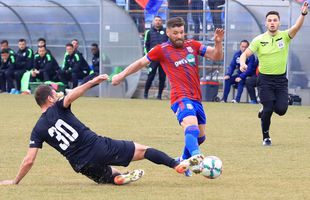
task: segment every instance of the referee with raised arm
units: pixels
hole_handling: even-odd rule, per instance
[[[248,67],[245,63],[246,59],[254,53],[256,53],[260,62],[259,66],[258,87],[260,100],[263,106],[259,112],[257,117],[261,118],[261,123],[263,138],[263,146],[269,146],[272,144],[269,132],[271,121],[271,117],[274,112],[281,116],[286,113],[288,106],[288,80],[286,76],[287,70],[287,61],[290,41],[293,39],[302,26],[304,22],[305,17],[308,13],[308,3],[304,2],[301,8],[301,13],[294,25],[290,28],[284,31],[279,31],[280,21],[280,14],[276,11],[269,11],[266,15],[266,20],[265,24],[267,28],[266,32],[254,38],[250,45],[240,57],[240,64],[241,70],[245,71]]]

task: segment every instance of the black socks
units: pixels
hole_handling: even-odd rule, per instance
[[[157,164],[162,164],[167,166],[171,168],[172,168],[176,167],[179,163],[180,162],[176,161],[165,153],[156,149],[152,148],[148,148],[145,153],[145,155],[144,157],[150,161]]]

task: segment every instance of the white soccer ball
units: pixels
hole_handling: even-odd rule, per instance
[[[204,177],[211,179],[214,179],[219,177],[222,173],[222,162],[218,157],[214,156],[208,156],[204,158],[204,159],[201,163],[202,167],[201,165],[202,170],[201,173]]]

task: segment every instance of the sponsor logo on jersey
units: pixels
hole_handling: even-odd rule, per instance
[[[188,54],[186,58],[187,60],[191,66],[195,66],[196,62],[195,63],[195,58],[193,54]]]
[[[175,67],[177,67],[184,64],[188,64],[192,66],[195,66],[196,62],[195,63],[195,58],[193,54],[188,54],[184,60],[184,58],[180,60],[175,62]]]
[[[180,65],[184,64],[188,64],[188,61],[186,59],[182,59],[180,60],[175,62],[175,66],[178,67]]]

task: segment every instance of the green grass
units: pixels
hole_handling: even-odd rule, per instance
[[[145,176],[137,182],[124,186],[98,185],[80,174],[74,173],[67,161],[57,152],[45,144],[43,148],[39,153],[34,167],[18,186],[0,186],[0,199],[6,200],[13,199],[52,200],[56,199],[71,200],[126,199],[184,199],[257,200],[268,199],[277,200],[288,199],[293,200],[310,199],[309,187],[310,183],[310,111],[309,107],[291,106],[284,118],[274,115],[272,119],[271,134],[273,142],[273,147],[262,147],[261,143],[260,122],[257,117],[259,105],[210,103],[203,103],[208,117],[207,131],[208,141],[201,147],[205,155],[216,155],[222,159],[224,168],[222,176],[214,180],[207,179],[198,174],[188,179],[166,167],[155,165],[145,160],[132,163],[128,168],[119,168],[124,171],[142,167],[146,172]],[[184,136],[170,108],[168,101],[116,99],[82,98],[72,105],[72,110],[83,122],[97,133],[117,139],[128,139],[160,149],[175,157],[181,154]],[[35,104],[32,96],[17,96],[0,94],[0,180],[14,178],[28,147],[29,137],[33,126],[40,114],[40,110]]]

